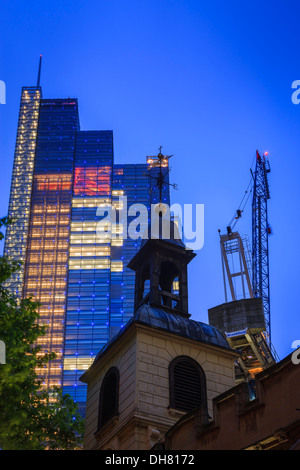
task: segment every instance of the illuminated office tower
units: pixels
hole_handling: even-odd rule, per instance
[[[22,88],[14,159],[8,212],[8,216],[14,220],[14,224],[7,227],[4,249],[4,255],[13,260],[24,262],[25,260],[28,229],[30,209],[30,205],[34,163],[40,100],[41,96],[41,89],[38,85],[37,87],[24,87]],[[22,264],[19,271],[13,274],[10,279],[5,285],[20,299],[22,295],[24,272],[24,264]]]
[[[126,267],[140,246],[140,238],[134,239],[127,236],[127,226],[135,216],[127,216],[126,209],[137,203],[145,205],[150,213],[150,205],[160,201],[156,184],[157,168],[150,169],[148,161],[143,164],[114,164],[113,131],[84,131],[80,129],[77,99],[43,99],[38,77],[38,86],[22,88],[8,215],[17,221],[6,230],[4,254],[12,259],[24,262],[20,271],[9,280],[7,286],[18,298],[31,296],[42,304],[39,308],[40,323],[48,327],[46,335],[37,340],[43,351],[54,352],[57,356],[45,369],[37,371],[46,389],[59,385],[78,402],[83,414],[85,409],[86,386],[80,382],[79,378],[100,350],[122,327],[133,316],[134,296],[134,272]],[[115,208],[118,215],[116,225],[108,226],[105,238],[99,236],[99,224],[105,216],[102,210],[106,207]],[[169,203],[169,187],[166,183],[162,196],[163,202]],[[168,172],[167,159],[165,165]]]
[[[56,359],[50,362],[45,370],[36,371],[43,377],[44,387],[50,388],[61,384],[64,336],[64,326],[68,268],[68,261],[74,161],[75,137],[79,125],[77,100],[71,99],[44,100],[40,101],[39,120],[32,188],[29,226],[23,292],[24,298],[32,296],[42,304],[39,308],[40,322],[48,327],[46,335],[39,338],[38,343],[44,351],[56,353]]]

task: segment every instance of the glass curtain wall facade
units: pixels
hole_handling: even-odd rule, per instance
[[[7,226],[4,249],[4,256],[16,261],[25,262],[30,209],[31,192],[33,176],[38,124],[39,110],[41,95],[41,87],[22,87],[16,142],[9,203],[8,216],[14,220],[13,225]],[[22,264],[19,271],[13,274],[6,285],[16,297],[21,298],[22,294],[24,277],[24,264]]]
[[[128,216],[128,209],[137,203],[147,207],[150,222],[150,205],[159,202],[159,193],[154,177],[158,175],[159,168],[150,169],[149,164],[114,164],[113,131],[81,131],[80,126],[77,99],[41,99],[41,89],[36,87],[22,89],[18,127],[9,206],[9,215],[17,220],[16,224],[7,229],[4,254],[18,260],[26,260],[18,277],[10,280],[9,288],[15,293],[26,298],[31,296],[42,304],[39,308],[40,323],[48,327],[47,334],[37,340],[42,350],[56,353],[56,358],[45,369],[37,371],[47,389],[58,385],[77,402],[84,416],[87,386],[78,379],[90,365],[101,348],[123,327],[133,314],[135,276],[126,266],[140,247],[140,238],[134,239],[127,236],[127,227],[137,214]],[[98,237],[99,223],[107,214],[102,211],[107,206],[116,209],[118,223],[105,227],[106,237]],[[166,182],[162,195],[163,202],[170,203],[169,187]],[[163,171],[168,172],[168,160]]]
[[[75,134],[78,127],[78,107],[77,100],[41,100],[35,161],[33,179],[24,282],[24,298],[32,296],[42,304],[39,308],[40,323],[47,326],[47,334],[37,339],[42,351],[52,352],[56,353],[56,359],[50,362],[45,369],[36,371],[43,379],[44,387],[61,386],[62,365],[64,341],[64,330],[67,278],[67,265],[68,261],[72,191],[74,156]]]
[[[87,132],[79,131],[76,136],[74,179],[71,220],[70,247],[68,267],[68,286],[66,314],[64,354],[63,389],[64,393],[70,394],[79,404],[81,408],[85,401],[85,388],[80,386],[79,378],[82,373],[91,363],[98,351],[109,340],[109,320],[110,316],[109,305],[110,294],[111,250],[110,236],[104,241],[97,236],[97,222],[102,219],[97,214],[98,207],[111,205],[111,189],[113,158],[113,135],[111,131]]]

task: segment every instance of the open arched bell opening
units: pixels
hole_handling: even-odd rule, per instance
[[[193,259],[195,255],[191,250],[187,250],[181,240],[173,239],[168,240],[155,238],[146,241],[127,266],[136,272],[135,283],[135,312],[141,305],[146,304],[160,308],[179,314],[184,317],[189,317],[188,308],[187,264]],[[178,292],[174,292],[173,284],[176,279]],[[149,289],[147,293],[145,287],[148,282]]]
[[[179,273],[178,267],[174,261],[166,260],[161,263],[160,275],[159,278],[159,282],[161,302],[162,305],[171,308],[177,308],[179,300],[179,296],[173,293],[173,284],[175,279],[178,279]]]

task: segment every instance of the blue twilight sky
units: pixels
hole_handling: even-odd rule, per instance
[[[300,245],[298,241],[300,194],[299,186],[300,168],[300,107],[291,102],[292,82],[300,79],[299,36],[299,2],[291,1],[280,4],[269,1],[235,2],[190,0],[90,0],[15,1],[2,0],[1,5],[1,24],[0,79],[6,82],[6,105],[0,105],[1,205],[0,216],[7,214],[21,86],[36,85],[39,55],[43,55],[41,83],[44,98],[78,97],[81,129],[114,129],[115,162],[122,163],[145,162],[146,155],[156,154],[161,144],[166,154],[173,154],[171,180],[178,184],[178,191],[172,190],[172,203],[205,204],[205,244],[189,267],[190,312],[195,320],[208,321],[207,309],[224,302],[224,297],[218,229],[224,231],[241,201],[250,179],[250,169],[256,149],[269,152],[271,168],[270,181],[269,221],[273,231],[270,241],[271,321],[272,341],[281,359],[292,351],[292,341],[300,339],[299,314]],[[251,200],[236,228],[251,239]]]

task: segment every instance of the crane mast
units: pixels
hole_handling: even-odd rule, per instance
[[[268,222],[268,211],[267,202],[270,197],[268,178],[268,174],[270,171],[270,164],[266,153],[261,156],[256,150],[256,162],[255,171],[252,175],[254,181],[252,207],[252,282],[253,296],[262,298],[265,317],[267,335],[269,344],[271,344],[270,299],[269,272],[269,252],[268,239],[270,232],[270,228]]]

